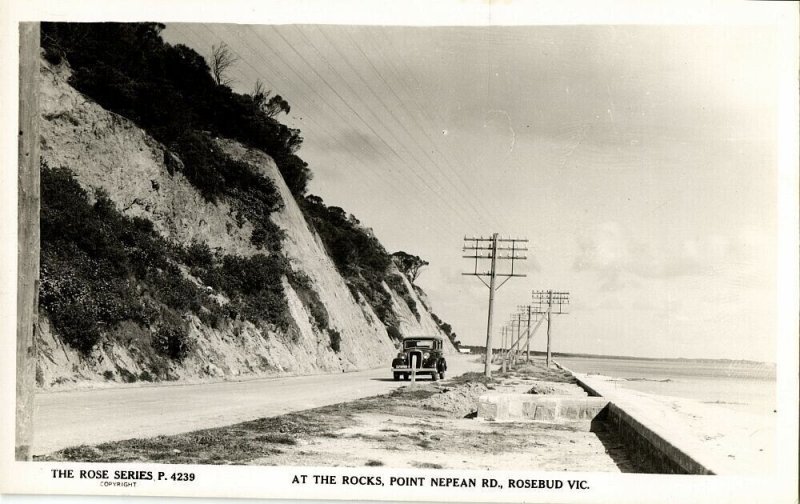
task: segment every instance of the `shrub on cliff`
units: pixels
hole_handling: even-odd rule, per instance
[[[147,326],[160,322],[161,331],[153,341],[161,353],[172,358],[181,358],[187,350],[178,324],[164,324],[162,307],[179,314],[192,313],[206,320],[238,317],[254,322],[264,322],[285,329],[288,325],[289,315],[281,278],[291,272],[287,261],[278,254],[269,257],[258,254],[252,257],[222,256],[217,260],[205,244],[194,244],[186,248],[168,243],[154,230],[151,222],[141,218],[130,218],[119,213],[102,191],[96,191],[94,204],[90,203],[87,192],[77,183],[69,169],[51,168],[43,163],[41,173],[41,274],[40,305],[66,343],[85,354],[89,354],[102,337],[125,319]],[[190,265],[193,272],[199,272],[206,283],[232,299],[224,311],[207,291],[184,276],[179,266],[183,263]]]
[[[203,266],[196,265],[190,269],[192,274],[201,279],[205,284],[226,295],[230,300],[224,312],[228,317],[271,324],[281,329],[288,328],[290,317],[282,281],[282,276],[292,274],[287,260],[279,255],[268,256],[261,254],[256,254],[250,257],[243,257],[235,255],[226,255]]]
[[[458,338],[457,334],[453,331],[451,325],[445,322],[438,317],[435,313],[431,312],[431,315],[434,321],[439,327],[447,336],[456,349],[459,349],[461,345],[457,338]]]
[[[404,301],[419,322],[421,315],[418,309],[416,301],[414,300],[403,279],[400,275],[394,274],[389,274],[386,278],[387,285],[399,295]]]
[[[346,277],[360,274],[365,277],[373,276],[382,279],[391,263],[391,259],[389,255],[374,235],[359,222],[352,214],[348,215],[343,209],[333,206],[327,206],[319,196],[310,195],[301,200],[301,206],[307,218],[320,236],[336,266]]]
[[[178,317],[168,311],[164,311],[161,316],[162,321],[155,332],[152,337],[152,347],[159,353],[174,360],[180,361],[188,355],[191,346],[188,335],[188,330],[185,323]]]
[[[395,316],[391,309],[391,298],[383,288],[382,283],[388,274],[391,258],[384,248],[371,232],[362,226],[353,215],[348,215],[339,207],[327,206],[319,196],[310,195],[299,201],[308,221],[320,236],[330,257],[354,294],[360,293],[372,307],[376,314],[386,326],[395,324]]]
[[[335,352],[340,352],[341,348],[341,335],[338,331],[334,329],[330,329],[328,332],[330,340],[330,348]]]
[[[105,108],[132,120],[180,156],[183,173],[205,198],[214,202],[222,198],[230,202],[241,225],[246,218],[253,226],[252,243],[258,248],[278,252],[283,234],[269,219],[270,213],[281,207],[282,201],[272,181],[245,163],[234,160],[215,147],[213,136],[223,136],[263,150],[272,156],[295,194],[303,194],[310,175],[307,165],[293,154],[302,142],[299,131],[288,128],[271,117],[256,104],[251,96],[238,94],[214,81],[203,57],[184,45],[171,46],[162,41],[160,33],[164,26],[152,23],[42,23],[42,44],[48,59],[55,60],[65,56],[74,70],[69,83]]]
[[[311,174],[306,164],[294,154],[303,141],[299,131],[285,126],[271,116],[253,96],[235,93],[227,86],[216,82],[205,59],[192,49],[180,44],[174,46],[164,42],[160,34],[165,25],[154,23],[60,23],[44,22],[42,26],[42,46],[48,59],[54,62],[66,57],[73,69],[71,84],[106,108],[133,120],[165,145],[173,145],[185,133],[200,131],[238,140],[247,145],[261,149],[272,156],[294,194],[303,195]],[[202,171],[202,184],[220,182],[213,173]],[[178,146],[179,155],[189,155]]]
[[[86,193],[73,178],[69,170],[58,168],[50,170],[44,164],[41,176],[41,274],[40,303],[56,329],[69,344],[87,355],[99,340],[104,329],[109,328],[126,319],[144,323],[149,320],[150,310],[136,289],[130,277],[143,270],[166,265],[163,259],[164,244],[153,238],[142,220],[126,219],[120,220],[106,197],[101,192],[93,205],[89,204]]]
[[[315,322],[319,329],[324,330],[329,328],[329,314],[310,278],[304,273],[300,271],[292,271],[288,277],[288,281]]]
[[[387,333],[392,340],[396,341],[400,341],[403,339],[402,334],[397,327],[393,326],[388,326],[387,329]]]
[[[320,236],[330,256],[355,296],[361,294],[387,328],[396,328],[398,324],[397,317],[393,311],[391,297],[383,287],[383,281],[401,297],[418,320],[421,316],[417,304],[402,278],[390,272],[390,267],[394,261],[402,270],[416,275],[421,267],[429,264],[418,257],[402,252],[390,256],[370,230],[364,227],[356,217],[335,206],[327,206],[319,196],[309,195],[299,201],[308,221]]]
[[[196,267],[207,268],[213,265],[214,259],[214,255],[207,243],[194,241],[190,245],[181,248],[180,251],[182,252],[181,257],[185,264],[190,267]]]

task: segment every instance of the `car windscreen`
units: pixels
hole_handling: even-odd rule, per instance
[[[419,348],[424,348],[429,349],[433,348],[434,342],[433,340],[414,340],[410,341],[404,341],[404,349]]]

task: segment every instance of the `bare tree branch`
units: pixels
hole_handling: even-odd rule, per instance
[[[270,94],[270,91],[266,89],[264,82],[260,78],[255,81],[254,88],[252,93],[252,97],[257,107],[261,108],[266,105],[266,101]]]
[[[210,65],[213,77],[218,85],[228,86],[234,82],[234,79],[228,77],[226,73],[235,63],[239,61],[239,57],[233,53],[225,42],[221,42],[218,46],[212,46],[212,52]]]

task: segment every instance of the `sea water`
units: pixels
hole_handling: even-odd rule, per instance
[[[776,412],[776,377],[774,364],[747,361],[671,359],[645,359],[598,357],[570,357],[563,356],[554,358],[557,362],[576,372],[614,377],[614,386],[660,395],[687,398],[736,410],[760,414],[770,414]]]

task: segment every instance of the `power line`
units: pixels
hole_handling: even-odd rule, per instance
[[[394,154],[398,161],[403,162],[403,158],[392,145],[390,145],[360,113],[349,103],[344,99],[334,86],[331,85],[326,78],[317,71],[314,66],[310,64],[303,54],[296,50],[290,42],[274,26],[271,27],[276,34],[296,56],[300,58],[337,98],[361,121],[380,142]],[[453,214],[463,221],[467,225],[471,225],[454,206],[450,202],[448,197],[434,199],[435,203],[442,201],[452,210]],[[412,173],[433,193],[437,193],[428,183],[425,179],[412,169]],[[378,123],[383,124],[371,110],[367,107],[376,119]],[[388,131],[396,143],[398,141],[390,131]]]
[[[386,58],[386,60],[394,70],[398,83],[404,80],[393,61],[398,61],[406,71],[402,73],[414,81],[418,89],[423,89],[422,85],[413,72],[408,67],[403,59],[397,55],[390,44],[382,45],[393,53],[393,57]],[[441,116],[436,111],[434,104],[431,104],[431,108],[417,107],[421,114],[430,122],[434,122],[428,114],[427,110],[431,110],[441,123],[445,122]],[[379,47],[381,43],[376,41],[376,37],[370,33],[368,28],[363,31],[370,39],[375,47]],[[495,217],[495,213],[488,211],[484,208],[484,213],[493,218],[497,227],[500,223]],[[454,159],[461,157],[451,152],[449,156],[444,156],[446,160],[451,157]],[[473,166],[471,162],[465,162],[461,159],[462,164]],[[477,199],[478,204],[483,208],[483,200]],[[460,180],[460,176],[456,174],[456,178]],[[408,89],[412,86],[404,86]]]
[[[429,140],[435,148],[435,152],[445,161],[450,170],[454,179],[461,183],[468,193],[472,194],[478,206],[481,207],[481,214],[490,218],[491,227],[498,227],[499,223],[492,212],[488,211],[480,198],[474,196],[474,192],[463,182],[462,177],[455,169],[449,158],[456,158],[452,154],[448,156],[441,152],[440,148],[433,140]],[[414,79],[420,89],[421,85],[408,67],[397,54],[393,50],[394,57],[383,58],[389,64],[388,69],[394,73],[395,79],[400,85],[406,89],[411,89],[408,85],[402,86],[404,80],[394,63],[395,60],[400,61],[405,68],[405,74]],[[376,70],[376,72],[396,97],[400,103],[407,104],[408,100],[404,100],[398,96],[391,85],[386,80],[381,73]],[[418,107],[417,111],[429,124],[434,122],[428,114],[428,107]],[[373,41],[373,46],[380,52],[381,43],[374,43],[374,38],[369,33],[367,29],[363,29],[363,33]],[[421,131],[425,131],[414,118],[409,112],[409,116]],[[344,31],[354,45],[360,49],[360,45],[354,42],[352,36],[346,31]],[[391,51],[391,46],[387,44],[382,46]],[[444,122],[442,118],[436,114],[440,122]],[[434,110],[433,103],[429,109]],[[415,98],[415,102],[420,103]]]
[[[437,145],[436,151],[444,161],[456,180],[458,180],[467,191],[474,196],[475,192],[463,181],[464,177],[456,169],[452,159],[465,166],[472,166],[472,162],[463,160],[463,156],[456,155],[451,148],[449,155],[441,151],[446,145],[442,145],[432,140],[433,134],[429,135],[432,144]],[[445,121],[436,111],[435,104],[431,103],[429,107],[422,106],[417,109],[423,120],[430,125],[437,122],[444,125]],[[484,204],[484,200],[476,197],[475,199],[483,214],[489,217],[491,221],[491,227],[502,227],[496,215],[493,211],[488,210]],[[401,86],[410,91],[412,86],[402,85],[404,79],[401,77],[397,67],[393,63],[394,59],[389,58],[390,64],[389,68],[394,72],[397,81]],[[418,90],[422,88],[422,85],[417,79],[414,74],[401,58],[397,57],[405,70],[405,74],[411,77],[417,85]],[[431,125],[430,130],[433,132],[439,131],[437,127]],[[428,111],[429,110],[433,112],[434,117],[432,118]],[[419,104],[419,99],[415,97],[414,101]],[[385,46],[391,50],[390,44]],[[406,103],[406,99],[401,102]],[[412,115],[412,120],[416,121]],[[419,128],[424,131],[424,128]]]
[[[427,151],[419,142],[413,134],[399,118],[393,113],[389,107],[362,76],[359,72],[355,71],[355,73],[364,85],[368,87],[373,95],[380,101],[384,108],[392,117],[425,156],[430,161],[434,167],[441,167],[441,165],[430,156]],[[381,73],[377,69],[358,44],[355,44],[352,38],[345,29],[343,32],[350,42],[352,46],[359,52],[364,60],[369,64],[373,71],[379,78],[390,92],[397,99],[403,110],[407,109],[405,105],[392,88]],[[482,222],[489,224],[484,218],[483,214],[474,206],[470,197],[466,197],[457,185],[451,184],[453,188],[457,191],[459,195],[467,204],[473,212],[476,218]],[[347,59],[325,33],[322,29],[316,26],[317,30],[343,59]],[[416,130],[423,133],[423,137],[429,140],[435,151],[438,152],[438,148],[428,137],[424,135],[424,130],[415,119],[411,115],[407,113],[408,116],[417,127]],[[462,180],[454,173],[456,181]],[[352,65],[348,62],[351,69],[355,70]],[[440,170],[443,177],[444,175],[443,170]]]
[[[256,31],[252,29],[252,33],[287,67],[298,77],[303,84],[321,99],[323,103],[337,115],[342,122],[349,122],[342,114],[342,113],[325,100],[313,86],[307,82],[297,70],[281,56],[280,52],[271,48],[267,42]],[[414,180],[401,177],[399,173],[394,170],[390,169],[388,173],[403,182],[414,184]],[[423,199],[420,193],[414,192],[413,197],[423,206],[431,201]],[[383,158],[387,166],[391,168],[392,163],[379,151],[371,145],[370,146],[379,157]],[[303,61],[315,74],[319,76],[319,74],[308,61],[301,57]],[[339,94],[341,103],[348,107],[355,115],[355,112]],[[442,232],[446,233],[449,231],[437,222],[435,224]],[[284,39],[284,43],[297,54],[296,50]],[[374,135],[378,138],[383,139],[372,129]],[[329,89],[336,94],[338,93],[328,85]],[[434,198],[434,203],[439,202]],[[368,128],[370,126],[365,123]]]
[[[295,73],[296,77],[302,83],[309,89],[318,97],[320,98],[320,102],[325,104],[335,114],[342,120],[345,120],[339,111],[329,103],[321,97],[314,87],[313,85],[309,84],[295,68],[285,60],[281,56],[280,52],[271,48],[269,43],[266,42],[257,31],[253,30],[252,31],[260,41],[261,41],[265,48],[271,51],[275,56],[278,59],[282,62],[284,66],[290,70]],[[424,152],[428,158],[430,158],[433,163],[436,164],[423,148],[413,135],[408,129],[398,117],[393,115],[393,117],[397,123],[401,125],[407,133],[409,137],[413,140],[420,150]],[[456,210],[450,202],[450,198],[454,195],[452,193],[448,194],[446,198],[443,198],[448,207],[450,208],[451,212],[455,214],[462,222],[467,223],[463,216],[461,212]],[[434,199],[441,199],[441,192],[431,187],[419,173],[414,170],[414,175],[431,191],[438,196]],[[379,98],[377,93],[374,87],[370,86],[364,78],[359,74],[358,76],[370,89],[374,96],[380,100],[384,108],[389,109],[387,103]],[[259,52],[254,50],[246,41],[241,35],[240,31],[236,31],[236,35],[241,41],[247,45],[251,52],[260,56]],[[362,165],[366,168],[366,164],[361,158],[345,145],[348,151],[352,156],[360,161]],[[368,146],[373,149],[374,152],[385,160],[390,167],[392,163],[379,151],[374,149],[374,146],[370,145]],[[312,66],[308,59],[304,59],[304,63],[314,72],[319,76],[322,77]],[[473,211],[473,212],[477,211],[471,201],[468,198],[465,202],[466,206],[470,207]],[[284,44],[286,44],[293,50],[292,44],[284,37],[276,31],[277,34],[282,37]],[[445,161],[449,163],[448,158],[441,153],[438,149],[435,149],[435,152],[439,154]],[[373,129],[373,133],[378,135],[379,139],[383,141],[386,145],[390,144]],[[463,199],[464,193],[458,189],[458,186],[453,186],[455,190]],[[291,84],[290,79],[284,76],[278,71],[278,77],[282,78]],[[461,179],[459,176],[454,177],[455,181],[460,182],[463,186],[468,188]],[[399,99],[394,89],[387,85],[387,89]],[[414,185],[414,179],[403,179],[403,183],[410,183]],[[341,94],[339,94],[339,98],[344,105],[348,106],[348,103],[346,102]],[[344,82],[344,78],[334,69],[331,70]],[[380,73],[381,72],[375,72],[383,82],[387,84],[386,81]],[[346,60],[346,56],[341,53],[338,48],[334,47],[340,55]],[[375,172],[368,170],[370,169],[365,169],[364,172],[371,175]],[[479,198],[475,198],[475,200],[478,204],[482,206],[481,200]],[[418,193],[412,193],[412,197],[419,199]],[[203,26],[211,33],[216,37],[217,35],[210,31],[210,30],[207,26]],[[386,127],[380,119],[378,119],[377,122],[385,127]],[[412,151],[413,150],[409,150],[407,145],[403,144],[411,155]],[[421,166],[418,158],[414,156],[415,161],[417,161],[417,164]],[[369,64],[374,67],[372,63],[369,59],[365,57]],[[266,65],[271,68],[276,69],[275,65]],[[307,40],[309,39],[301,32],[299,33]],[[393,170],[388,171],[392,175],[396,175]],[[412,115],[406,111],[412,119],[414,122],[413,115]],[[315,50],[319,55],[319,50],[315,46]],[[377,118],[377,115],[370,109],[373,115]],[[394,137],[395,142],[400,143],[398,139]],[[356,112],[352,107],[348,107],[352,110],[350,111]],[[328,135],[332,140],[336,140],[332,136]],[[319,128],[324,131],[327,129],[320,127]],[[317,103],[317,100],[312,100],[313,103]],[[428,203],[426,200],[422,200],[423,203]],[[324,36],[327,38],[323,32],[319,32]],[[251,63],[247,62],[248,65],[252,67]],[[345,36],[346,34],[349,38],[349,34],[345,32]],[[394,153],[397,155],[397,151],[395,149]],[[432,223],[435,227],[437,223]],[[481,216],[485,214],[487,213],[485,211]],[[440,207],[443,205],[439,204],[438,206]],[[350,37],[351,42],[353,37]],[[364,56],[363,51],[360,51]],[[326,82],[327,83],[330,87],[330,83]],[[442,183],[439,183],[440,188]],[[259,71],[253,70],[257,73]],[[352,65],[349,66],[353,69]],[[420,124],[415,122],[416,125]],[[434,202],[435,205],[438,202]],[[329,128],[326,130],[329,131]],[[357,49],[361,49],[357,47]]]
[[[271,65],[243,38],[239,32],[236,33],[237,38],[264,64],[264,70],[271,70],[288,83],[291,83],[291,79],[286,76],[275,67]],[[270,82],[270,79],[263,77],[263,72],[255,68],[248,58],[242,57],[240,52],[235,54],[254,71],[257,78],[263,79],[276,93],[279,88]],[[319,127],[320,132],[314,136],[321,137],[327,133],[327,136],[334,140],[336,139],[332,134],[328,133],[331,128],[324,128],[316,119],[314,114],[307,114],[308,119]],[[362,173],[366,175],[372,173],[366,167],[364,161],[348,147],[345,148],[351,156],[364,166],[365,170]],[[201,25],[215,37],[218,36],[207,25]],[[358,178],[357,182],[362,183],[364,179]],[[308,88],[313,91],[310,87]]]
[[[320,99],[321,104],[326,102],[316,91],[311,85],[307,83],[299,73],[280,56],[280,54],[270,48],[268,44],[255,32],[253,32],[270,52],[290,70],[295,74],[296,78],[300,80],[311,92],[316,94]],[[292,80],[279,71],[272,65],[268,64],[264,58],[237,33],[239,40],[245,44],[249,50],[259,58],[265,66],[265,70],[272,69],[282,79],[291,84]],[[346,149],[353,158],[363,165],[365,169],[362,174],[371,174],[375,172],[368,170],[365,162],[347,146]],[[241,53],[237,53],[244,63],[252,69],[260,79],[264,73],[255,68],[248,58],[241,57]],[[438,228],[440,232],[447,232],[448,230],[436,221],[432,222],[433,226]],[[219,39],[219,35],[205,25],[201,25],[213,36]],[[313,114],[308,117],[311,121],[317,123],[321,130],[325,131],[326,129],[314,119]],[[417,193],[411,193],[412,197],[419,199],[420,203],[426,202],[420,198]],[[340,119],[344,120],[332,106],[328,105],[329,108],[340,117]],[[190,29],[191,33],[196,36],[198,35]],[[270,84],[275,89],[279,88],[273,84]],[[360,182],[364,179],[356,178]],[[410,226],[406,229],[413,230]],[[269,79],[263,79],[269,83]],[[404,201],[408,201],[407,197]]]

